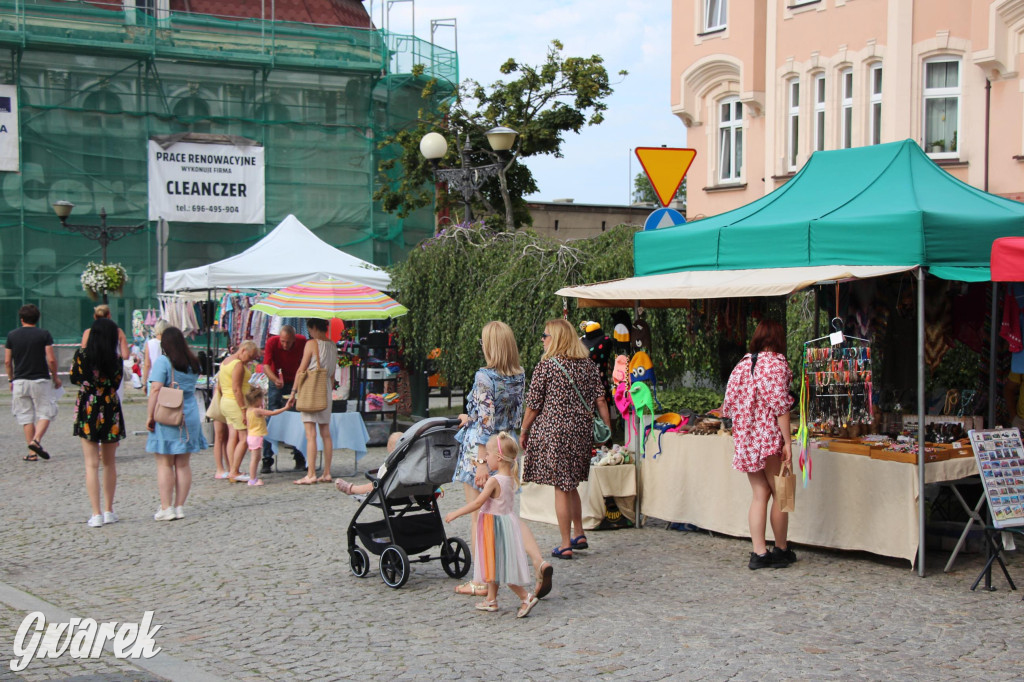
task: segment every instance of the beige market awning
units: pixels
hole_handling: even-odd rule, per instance
[[[688,271],[631,278],[563,288],[555,294],[579,299],[579,307],[630,307],[636,302],[645,307],[652,308],[679,307],[683,301],[711,298],[754,297],[787,295],[818,283],[875,277],[912,270],[917,265],[899,265],[895,266],[821,266],[736,270]]]

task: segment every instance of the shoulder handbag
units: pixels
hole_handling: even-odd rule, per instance
[[[214,388],[211,400],[206,412],[206,416],[209,420],[213,421],[226,422],[225,418],[222,412],[220,404],[221,400],[221,393],[215,386]]]
[[[154,414],[154,418],[156,422],[167,426],[180,427],[184,420],[183,407],[184,403],[183,396],[183,390],[171,386],[175,384],[173,366],[171,366],[171,373],[170,382],[159,389]]]
[[[295,405],[298,412],[320,412],[328,407],[327,396],[327,370],[319,366],[319,340],[317,350],[313,358],[317,363],[317,369],[307,370],[297,374],[295,384],[296,401]]]
[[[596,412],[592,412],[593,420],[593,438],[595,443],[602,443],[608,441],[612,435],[611,430],[603,420]],[[552,358],[553,361],[565,375],[573,387],[584,406],[587,411],[591,413],[591,408],[582,395],[572,378],[564,367],[556,358]]]

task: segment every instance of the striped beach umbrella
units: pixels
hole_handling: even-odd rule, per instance
[[[252,309],[283,317],[297,317],[352,320],[388,319],[406,314],[409,310],[385,294],[370,287],[342,280],[327,279],[293,285],[277,291],[252,307]]]

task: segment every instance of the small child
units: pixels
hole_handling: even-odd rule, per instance
[[[503,431],[487,440],[485,460],[489,470],[498,472],[488,479],[476,500],[447,515],[445,520],[449,523],[460,516],[479,510],[474,555],[474,582],[487,584],[486,600],[475,605],[475,609],[491,612],[498,610],[497,599],[498,584],[504,582],[521,599],[521,605],[517,612],[519,618],[527,616],[539,599],[521,586],[530,584],[529,570],[522,540],[519,521],[514,509],[514,491],[519,484],[516,460],[519,453],[518,443],[511,435]]]
[[[264,486],[263,481],[257,477],[259,464],[262,458],[263,441],[268,432],[267,429],[266,418],[280,414],[290,408],[294,402],[294,398],[290,397],[284,406],[274,411],[265,409],[265,390],[253,386],[246,395],[245,400],[247,407],[246,413],[247,433],[247,444],[250,455],[250,472],[248,486]]]

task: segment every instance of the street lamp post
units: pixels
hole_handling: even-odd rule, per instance
[[[146,228],[146,223],[126,226],[108,226],[106,221],[107,215],[103,207],[99,213],[100,225],[81,225],[68,223],[67,219],[70,215],[75,205],[70,202],[62,200],[53,204],[54,211],[65,229],[81,234],[91,240],[98,241],[101,247],[103,265],[107,265],[107,248],[110,243],[118,240],[130,234],[134,234]],[[108,303],[106,290],[103,294],[103,302]]]
[[[420,152],[433,166],[436,181],[446,183],[451,190],[461,194],[465,209],[467,223],[473,219],[471,204],[472,198],[489,178],[498,176],[506,211],[506,228],[512,229],[511,203],[504,174],[515,160],[516,154],[512,154],[507,163],[502,160],[502,155],[508,153],[514,145],[518,133],[510,128],[502,127],[495,127],[485,133],[489,144],[498,162],[476,166],[470,166],[470,153],[473,149],[467,132],[464,144],[459,148],[460,168],[440,168],[439,163],[448,151],[448,142],[440,133],[434,132],[427,133],[420,141]]]

